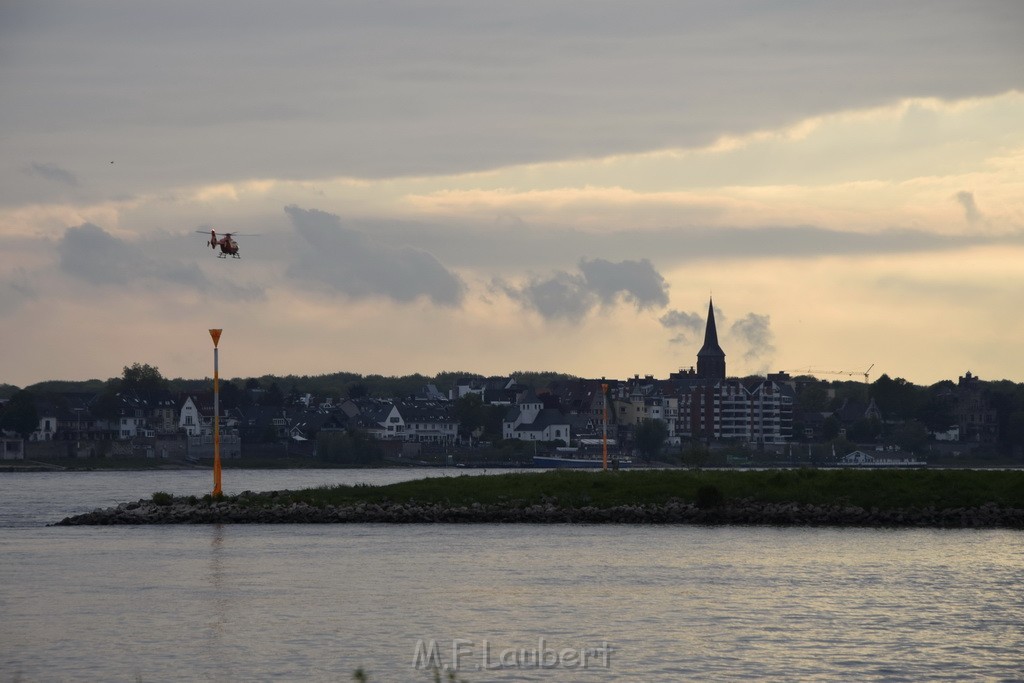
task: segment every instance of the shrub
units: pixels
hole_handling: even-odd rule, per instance
[[[162,492],[154,492],[152,495],[152,499],[153,503],[159,506],[170,506],[173,502],[173,495],[169,493],[160,491]]]
[[[698,488],[696,492],[696,504],[699,509],[707,509],[721,506],[724,501],[724,495],[718,487],[713,485],[703,485]]]

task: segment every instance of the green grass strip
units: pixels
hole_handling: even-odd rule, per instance
[[[946,509],[980,506],[989,503],[1012,508],[1024,508],[1024,470],[904,470],[798,469],[794,470],[636,470],[615,472],[567,471],[531,472],[491,475],[428,478],[382,486],[335,486],[242,496],[237,502],[255,506],[297,502],[318,506],[389,502],[445,503],[449,505],[496,504],[514,507],[551,503],[561,506],[604,508],[627,504],[661,504],[673,499],[695,503],[708,498],[726,501],[748,499],[760,502],[851,505],[868,509],[925,508]]]

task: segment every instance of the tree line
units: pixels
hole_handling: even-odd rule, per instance
[[[835,416],[825,419],[823,440],[836,439],[844,428],[846,440],[853,443],[883,440],[913,451],[930,438],[930,433],[943,431],[957,424],[957,402],[963,395],[955,381],[944,380],[928,387],[883,374],[871,384],[849,381],[827,381],[809,377],[795,377],[797,389],[794,422],[794,441],[803,433],[802,414],[836,412],[847,400],[865,404],[872,399],[882,413],[882,421],[865,417],[843,425]],[[350,397],[401,398],[411,397],[431,383],[446,396],[461,378],[485,378],[477,373],[448,371],[432,376],[417,374],[398,376],[344,372],[319,375],[271,375],[223,380],[219,383],[220,405],[225,409],[246,408],[254,405],[276,407],[295,405],[300,397],[307,394],[336,403]],[[157,367],[139,362],[124,367],[121,376],[104,380],[42,382],[22,389],[8,384],[0,384],[0,398],[6,399],[0,410],[0,427],[26,436],[38,427],[37,399],[59,404],[68,393],[92,394],[96,396],[89,410],[100,419],[116,419],[120,406],[118,395],[130,391],[144,399],[164,394],[206,394],[212,390],[212,379],[165,379]],[[1024,385],[1006,380],[979,382],[981,403],[996,416],[996,446],[1005,449],[1024,447]],[[478,397],[466,398],[453,406],[465,433],[500,439],[504,407],[484,405]],[[556,372],[520,371],[510,374],[523,384],[541,393],[554,382],[580,379],[571,375]],[[648,425],[636,437],[647,449],[665,439],[658,425]]]

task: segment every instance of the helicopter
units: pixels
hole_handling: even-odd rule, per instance
[[[218,239],[217,235],[214,229],[210,229],[210,239],[207,243],[213,249],[221,248],[217,258],[226,258],[229,256],[236,259],[240,259],[238,243],[233,239],[233,235],[248,236],[256,236],[254,235],[246,235],[242,233],[225,233]],[[206,230],[197,230],[196,233],[205,234]]]

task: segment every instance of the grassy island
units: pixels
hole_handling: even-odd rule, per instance
[[[624,505],[645,504],[659,505],[675,500],[710,506],[726,501],[745,500],[768,503],[837,504],[883,509],[916,507],[925,508],[973,507],[991,503],[1006,507],[1024,507],[1024,470],[1002,471],[978,470],[905,470],[801,469],[793,470],[637,470],[613,472],[560,470],[496,475],[422,479],[383,486],[334,486],[251,496],[253,504],[272,500],[300,502],[315,506],[390,502],[395,503],[500,504],[526,506],[557,501],[560,506],[606,508]]]
[[[438,477],[380,486],[337,486],[257,493],[249,492],[221,498],[176,497],[166,492],[154,493],[152,498],[65,519],[60,524],[290,523],[384,522],[389,523],[669,523],[882,526],[991,527],[1024,528],[1024,470],[900,470],[802,469],[798,470],[639,470],[616,472],[559,471],[515,473],[489,476]]]

